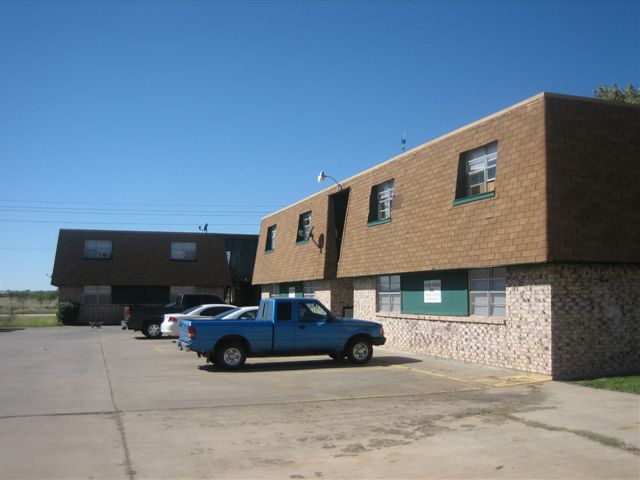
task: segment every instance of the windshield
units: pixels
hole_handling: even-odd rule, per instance
[[[239,310],[241,309],[239,308],[234,308],[236,309],[231,309],[221,313],[211,318],[216,319],[220,319],[230,314]]]

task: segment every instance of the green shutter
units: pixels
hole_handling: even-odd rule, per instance
[[[445,271],[405,274],[401,276],[402,313],[444,316],[468,316],[469,312],[468,301],[468,276],[466,270],[457,270],[455,271]],[[441,280],[441,289],[440,293],[441,303],[424,303],[424,282],[428,280]]]

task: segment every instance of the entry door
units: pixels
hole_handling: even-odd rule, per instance
[[[334,321],[329,312],[323,308],[320,304],[310,301],[308,302],[302,301],[297,303],[297,327],[295,337],[296,349],[302,351],[330,351],[341,348],[341,330],[336,321]]]

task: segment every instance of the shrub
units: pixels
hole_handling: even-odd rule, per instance
[[[59,321],[64,325],[74,325],[76,322],[79,314],[80,308],[80,304],[76,302],[59,302],[56,315]]]

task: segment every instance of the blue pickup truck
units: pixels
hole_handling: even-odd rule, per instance
[[[346,357],[354,364],[365,364],[371,359],[374,345],[384,345],[385,339],[382,324],[370,321],[337,318],[321,303],[315,299],[299,298],[270,298],[261,300],[256,320],[202,320],[192,321],[187,318],[180,320],[180,337],[176,346],[181,350],[196,352],[199,356],[204,356],[208,361],[228,370],[238,369],[243,365],[248,356],[274,356],[327,354],[336,361],[340,361]]]

